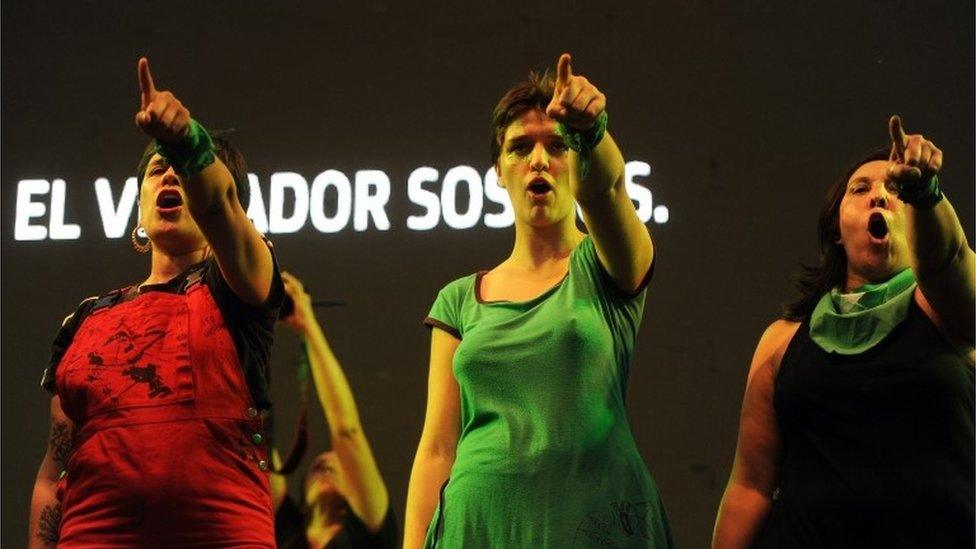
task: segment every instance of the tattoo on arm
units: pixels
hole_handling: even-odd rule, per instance
[[[47,506],[42,510],[38,526],[37,537],[47,543],[56,543],[59,539],[59,534],[61,519],[61,508],[59,503],[54,503]]]
[[[60,470],[65,470],[67,466],[67,462],[70,455],[74,448],[73,435],[72,430],[67,423],[61,422],[52,424],[49,442],[53,457]]]

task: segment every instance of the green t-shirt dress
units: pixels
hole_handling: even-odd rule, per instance
[[[672,539],[656,485],[638,452],[624,411],[626,381],[644,305],[645,289],[629,296],[617,288],[598,260],[592,240],[587,236],[572,252],[567,277],[543,294],[526,302],[483,302],[479,296],[480,272],[448,283],[439,293],[425,323],[447,331],[461,340],[453,359],[453,372],[460,389],[461,413],[456,459],[427,532],[426,548],[473,548],[672,547]]]

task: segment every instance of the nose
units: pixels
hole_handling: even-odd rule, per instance
[[[874,185],[872,192],[870,208],[878,207],[881,208],[886,208],[891,198],[885,181],[882,181]]]
[[[175,172],[175,170],[173,167],[169,167],[163,175],[162,184],[163,186],[170,185],[181,185],[181,181],[179,177]]]
[[[530,159],[530,168],[534,171],[547,171],[549,166],[549,154],[545,147],[542,143],[537,143],[533,149]]]

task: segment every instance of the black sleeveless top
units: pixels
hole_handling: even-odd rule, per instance
[[[398,545],[398,531],[394,512],[390,507],[378,532],[371,532],[365,524],[351,510],[346,513],[341,531],[322,549],[395,549]],[[275,516],[275,535],[278,549],[310,549],[305,534],[304,518],[298,506],[290,496],[286,496]]]
[[[974,369],[965,357],[949,345],[914,300],[907,318],[884,340],[864,354],[849,356],[827,353],[809,338],[809,319],[803,322],[785,352],[775,384],[774,401],[783,451],[770,515],[755,544],[759,547],[906,547],[973,548],[976,543],[974,435]]]

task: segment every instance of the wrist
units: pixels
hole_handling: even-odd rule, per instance
[[[937,175],[933,174],[931,177],[906,185],[902,184],[898,191],[897,197],[903,202],[912,206],[917,209],[930,209],[943,199],[943,195],[941,191]]]
[[[156,140],[156,150],[181,177],[191,176],[197,174],[215,161],[213,141],[204,127],[195,120],[191,119],[184,135],[181,139],[175,142]]]
[[[591,127],[585,130],[572,127],[562,123],[557,123],[557,128],[567,146],[579,154],[580,180],[586,179],[590,166],[591,152],[604,138],[608,123],[608,113],[604,110],[598,116]]]

